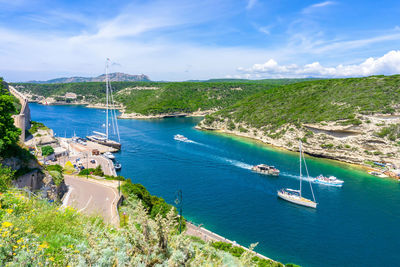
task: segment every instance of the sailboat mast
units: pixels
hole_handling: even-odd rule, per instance
[[[300,140],[299,145],[300,155],[299,159],[300,169],[300,195],[301,197],[302,185],[302,144]]]
[[[109,123],[108,112],[109,114],[108,107],[109,102],[108,99],[108,95],[109,91],[108,84],[109,83],[108,78],[108,63],[109,59],[107,57],[106,64],[106,137],[108,141],[109,137],[109,128],[108,130]]]

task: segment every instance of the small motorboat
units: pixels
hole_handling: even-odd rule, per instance
[[[190,140],[186,137],[182,135],[178,134],[176,134],[175,136],[174,134],[174,139],[178,141],[185,142],[189,141]]]
[[[342,187],[344,182],[345,181],[340,180],[333,176],[326,177],[322,175],[322,174],[313,179],[314,184],[315,183],[317,183],[330,186]]]
[[[252,167],[252,171],[262,174],[275,176],[279,176],[280,172],[278,169],[273,166],[271,166],[264,164],[260,164]]]
[[[369,174],[375,176],[382,178],[387,178],[388,176],[381,172],[377,171],[368,171]]]
[[[115,156],[110,152],[105,152],[103,155],[108,158],[112,160],[116,159],[115,158]]]
[[[116,170],[117,171],[121,170],[122,166],[121,163],[117,162],[114,164],[115,171]]]

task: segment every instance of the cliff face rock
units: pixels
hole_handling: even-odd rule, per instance
[[[272,134],[262,129],[253,128],[243,124],[239,124],[224,118],[220,118],[211,122],[205,119],[198,124],[196,128],[204,130],[214,130],[250,138],[292,151],[298,151],[298,142],[302,139],[304,152],[313,156],[327,158],[355,164],[362,164],[368,161],[378,161],[389,162],[400,168],[400,148],[399,144],[386,138],[377,137],[377,132],[381,131],[383,127],[400,124],[400,116],[395,115],[389,116],[375,115],[360,117],[362,122],[360,125],[340,125],[340,122],[324,122],[316,124],[304,124],[299,127],[292,125],[285,125]]]
[[[16,157],[1,159],[0,163],[7,166],[11,167],[14,171],[23,170],[27,171],[20,175],[13,181],[13,185],[18,188],[25,188],[31,191],[39,191],[42,195],[42,196],[54,201],[60,200],[63,196],[68,190],[64,182],[62,182],[57,186],[54,182],[53,178],[42,167],[36,160],[32,159],[27,161]]]

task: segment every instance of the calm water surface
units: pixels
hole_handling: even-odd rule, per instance
[[[198,131],[193,128],[199,120],[194,118],[174,118],[159,120],[119,120],[122,149],[116,156],[123,166],[120,174],[146,186],[151,193],[165,198],[167,202],[174,204],[175,192],[179,189],[183,190],[184,214],[186,218],[230,239],[246,246],[259,241],[256,251],[274,259],[285,263],[292,262],[305,266],[400,266],[400,182],[376,178],[349,166],[331,161],[307,157],[308,168],[312,177],[322,173],[326,175],[334,175],[345,181],[343,188],[335,188],[318,185],[312,185],[319,205],[317,210],[297,206],[276,198],[276,191],[283,187],[297,188],[299,184],[298,175],[298,154],[276,150],[247,140],[206,132]],[[105,121],[105,110],[89,109],[78,106],[45,106],[31,104],[32,120],[41,121],[54,130],[57,136],[72,136],[75,131],[78,136],[84,137],[93,130],[102,130],[101,126]],[[277,178],[259,175],[251,172],[248,168],[259,163],[273,164],[281,170],[281,176]],[[177,132],[184,135],[195,143],[180,143],[172,139]],[[309,185],[304,182],[305,195],[310,197]]]

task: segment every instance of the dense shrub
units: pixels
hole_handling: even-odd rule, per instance
[[[13,97],[9,93],[4,87],[2,78],[0,78],[0,154],[4,153],[11,146],[17,143],[21,133],[20,129],[16,128],[14,125],[14,121],[11,115],[17,112],[13,103]]]
[[[48,145],[46,146],[41,147],[42,154],[45,158],[46,157],[54,153],[54,151],[53,147],[52,147]]]
[[[0,165],[0,192],[5,192],[11,184],[11,182],[13,178],[14,172],[10,167],[4,166],[1,163]]]

